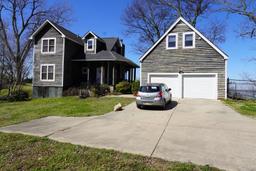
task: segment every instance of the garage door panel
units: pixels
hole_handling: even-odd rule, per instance
[[[198,98],[213,99],[217,99],[217,82],[216,75],[184,75],[183,78],[182,83],[183,81],[183,97],[186,98]]]
[[[165,83],[168,87],[172,89],[171,92],[172,92],[172,96],[175,97],[179,98],[180,97],[180,93],[181,89],[179,88],[181,88],[179,83],[178,74],[176,75],[151,75],[149,79],[150,81],[150,83]]]
[[[172,89],[172,93],[173,97],[180,98],[196,98],[213,99],[217,99],[217,75],[215,74],[201,74],[197,73],[193,74],[192,73],[188,74],[182,74],[164,73],[160,74],[154,73],[149,75],[149,80],[147,80],[151,83],[165,83],[168,87]]]

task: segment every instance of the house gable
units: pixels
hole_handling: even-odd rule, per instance
[[[61,33],[60,33],[53,27],[49,24],[47,24],[39,30],[41,31],[39,32],[33,36],[34,44],[33,66],[34,77],[33,78],[33,86],[51,86],[62,87],[63,85],[63,53],[64,41],[65,37],[63,37]],[[41,75],[41,68],[43,64],[47,64],[54,65],[54,77],[55,77],[54,81],[48,82],[50,81],[44,81],[40,79]],[[55,41],[55,52],[53,53],[45,53],[47,54],[42,53],[42,40],[46,39],[50,39],[48,38],[56,40]]]
[[[224,58],[222,59],[228,59],[228,56],[215,45],[203,35],[195,28],[184,19],[185,18],[179,17],[170,27],[162,36],[154,45],[145,52],[143,56],[140,57],[140,62],[142,62],[156,47],[161,42],[166,39],[167,35],[171,33],[173,33],[176,31],[172,31],[178,26],[176,25],[186,25],[187,27],[187,29],[185,30],[179,30],[179,32],[186,32],[191,31],[195,33],[200,39],[202,39],[208,44]],[[178,43],[182,43],[183,39],[181,42],[179,41]],[[186,28],[185,26],[184,28]]]
[[[179,75],[188,74],[198,74],[202,73],[207,74],[211,73],[216,75],[218,84],[218,98],[225,98],[226,96],[227,62],[227,58],[225,58],[203,38],[187,25],[187,24],[180,20],[174,25],[170,31],[165,33],[167,35],[159,40],[159,41],[146,56],[141,62],[141,74],[140,72],[141,84],[143,85],[147,84],[149,80],[149,75],[158,73],[167,74],[181,74]],[[183,48],[183,33],[194,32],[195,34],[195,48]],[[178,43],[177,48],[173,49],[167,49],[166,46],[167,37],[170,33],[178,35],[177,43]]]

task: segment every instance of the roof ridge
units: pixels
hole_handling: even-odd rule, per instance
[[[52,24],[57,25],[59,27],[60,27],[65,30],[71,33],[80,38],[81,38],[81,36],[77,34],[66,28],[61,25],[56,23],[53,21],[49,20]]]

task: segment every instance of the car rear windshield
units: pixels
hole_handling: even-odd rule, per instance
[[[142,92],[159,92],[160,91],[160,87],[158,86],[141,86],[139,91]]]

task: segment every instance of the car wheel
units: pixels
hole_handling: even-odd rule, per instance
[[[142,106],[137,104],[137,108],[141,109],[142,107]]]
[[[164,105],[163,103],[162,109],[165,110],[166,108],[166,100],[164,100]]]

